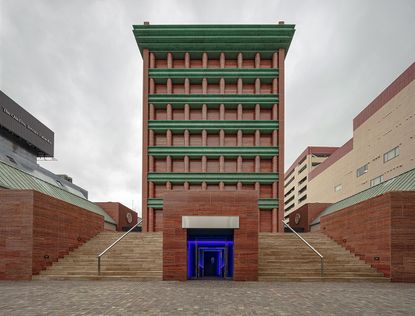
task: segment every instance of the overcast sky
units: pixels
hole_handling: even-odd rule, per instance
[[[147,0],[137,1],[0,0],[0,89],[38,118],[55,132],[55,162],[42,162],[41,165],[56,173],[66,173],[73,177],[74,183],[88,189],[91,201],[119,201],[141,213],[139,206],[141,195],[141,136],[142,60],[132,33],[132,25],[148,21],[152,24],[223,23],[277,23],[280,19],[296,25],[296,33],[286,60],[286,169],[305,147],[311,145],[340,146],[352,136],[352,119],[372,100],[415,60],[415,0],[299,1],[249,1]]]

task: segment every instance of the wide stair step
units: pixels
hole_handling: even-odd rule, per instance
[[[59,260],[38,275],[34,276],[33,279],[48,280],[133,280],[141,281],[162,280],[162,233],[130,233],[105,254],[101,260],[101,274],[98,276],[97,265],[97,255],[103,251],[124,233],[119,232],[102,232],[80,247]]]
[[[324,256],[324,272],[322,277],[321,273],[320,258],[303,242],[296,235],[288,233],[281,234],[259,233],[259,281],[362,281],[381,282],[390,281],[385,276],[322,233],[312,233],[304,233],[300,235],[307,241],[319,252]]]

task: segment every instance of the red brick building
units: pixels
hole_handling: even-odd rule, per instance
[[[273,25],[149,25],[135,25],[133,31],[143,59],[143,153],[142,191],[143,232],[164,231],[164,279],[186,279],[186,257],[187,259],[187,278],[213,275],[238,279],[256,279],[257,263],[257,232],[282,232],[283,228],[284,114],[284,61],[294,33],[294,26],[281,23]],[[224,265],[209,272],[214,261]],[[245,242],[247,234],[255,246]],[[211,262],[202,262],[204,258],[211,258]],[[245,260],[238,258],[245,251],[245,255]],[[204,245],[200,246],[200,240],[206,240]],[[207,241],[212,242],[212,246],[207,246]],[[190,263],[194,255],[195,264]],[[195,249],[192,242],[198,244]],[[246,201],[241,206],[240,200]],[[245,221],[246,216],[252,220]],[[248,248],[253,249],[249,255]]]

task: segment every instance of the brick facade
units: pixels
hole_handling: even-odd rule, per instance
[[[104,221],[103,217],[76,206],[35,191],[27,190],[0,190],[0,279],[19,280],[23,279],[30,280],[33,274],[37,274],[55,261],[91,238],[104,229]]]
[[[163,279],[185,281],[187,278],[187,230],[182,228],[182,216],[206,216],[210,215],[239,216],[240,228],[234,230],[234,274],[233,279],[239,281],[255,281],[258,277],[258,209],[257,202],[258,196],[255,191],[217,192],[205,192],[199,191],[193,192],[184,191],[180,192],[168,192],[164,195],[163,238]]]
[[[415,282],[415,192],[389,192],[379,196],[356,204],[321,218],[320,229],[326,234],[383,273],[393,281],[402,282]]]
[[[112,217],[117,224],[116,231],[126,231],[137,223],[138,218],[137,213],[124,205],[118,202],[96,202],[96,204],[103,208],[106,213]],[[128,212],[132,217],[132,222],[128,224],[127,217]]]
[[[299,231],[303,230],[303,232],[310,232],[310,223],[326,208],[331,204],[329,203],[307,203],[289,215],[289,225],[294,229],[299,229]],[[297,223],[294,221],[298,213],[299,215],[299,222]]]

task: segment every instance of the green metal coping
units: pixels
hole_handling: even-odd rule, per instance
[[[278,208],[278,203],[279,203],[278,199],[264,198],[260,199],[258,199],[258,205],[260,209],[267,209]]]
[[[203,156],[212,157],[217,157],[222,156],[232,158],[238,157],[239,156],[252,158],[256,156],[259,156],[263,158],[270,158],[274,156],[278,155],[278,147],[209,147],[203,147],[189,146],[185,147],[163,146],[149,146],[148,149],[148,155],[155,157],[164,157],[168,156],[175,157],[181,157],[188,156],[192,158],[198,158]]]
[[[144,47],[161,57],[165,57],[168,52],[172,52],[174,56],[182,58],[185,52],[189,52],[192,58],[200,58],[203,52],[207,52],[210,57],[217,57],[222,51],[231,58],[236,58],[237,52],[243,52],[245,58],[253,58],[257,52],[261,53],[263,58],[271,58],[273,53],[281,48],[288,51],[290,45],[295,31],[295,25],[289,24],[274,24],[252,25],[244,24],[246,25],[133,25],[133,33],[142,55]]]
[[[278,180],[278,173],[189,173],[167,173],[149,172],[147,180],[158,184],[162,184],[168,182],[180,184],[185,182],[194,183],[200,183],[204,182],[209,183],[218,183],[222,182],[227,183],[235,183],[239,182],[246,183],[253,183],[258,182],[264,184],[270,184]]]
[[[181,68],[177,69],[175,68],[169,69],[163,68],[165,69],[149,69],[149,76],[154,79],[156,83],[165,83],[169,77],[173,83],[183,83],[185,78],[188,78],[191,83],[201,83],[202,79],[206,78],[209,83],[217,83],[222,78],[224,78],[226,82],[233,83],[239,78],[243,79],[243,83],[253,83],[258,77],[262,83],[270,83],[274,79],[278,77],[278,69],[270,68],[221,68],[223,69],[215,68],[189,68],[191,69]]]
[[[183,108],[185,104],[189,104],[193,108],[201,108],[203,104],[207,104],[207,106],[218,106],[222,104],[235,107],[239,104],[242,104],[246,108],[251,108],[258,104],[263,108],[271,108],[274,104],[278,104],[278,94],[240,94],[242,95],[234,94],[150,94],[148,102],[158,108],[164,108],[167,104],[171,104],[173,108]]]
[[[261,209],[269,209],[278,208],[278,199],[264,198],[260,199],[258,199],[258,208]],[[161,198],[149,198],[147,201],[147,206],[151,208],[158,209],[163,209],[163,199]]]
[[[97,214],[103,216],[105,221],[114,224],[115,222],[102,208],[86,199],[80,197],[40,179],[35,177],[7,164],[0,162],[0,187],[11,189],[24,190],[34,190],[82,208]]]
[[[174,133],[181,133],[187,130],[191,133],[200,132],[205,129],[208,132],[217,132],[222,129],[226,132],[236,133],[239,129],[246,133],[253,133],[258,130],[265,134],[270,133],[277,129],[279,125],[278,121],[270,120],[266,121],[254,120],[185,120],[150,120],[148,123],[148,128],[158,133],[162,133],[170,130]]]
[[[315,225],[320,223],[321,217],[328,215],[343,209],[350,206],[375,197],[383,194],[387,192],[396,191],[415,191],[415,168],[404,173],[358,193],[335,203],[331,205],[318,215],[316,219],[310,225]]]

